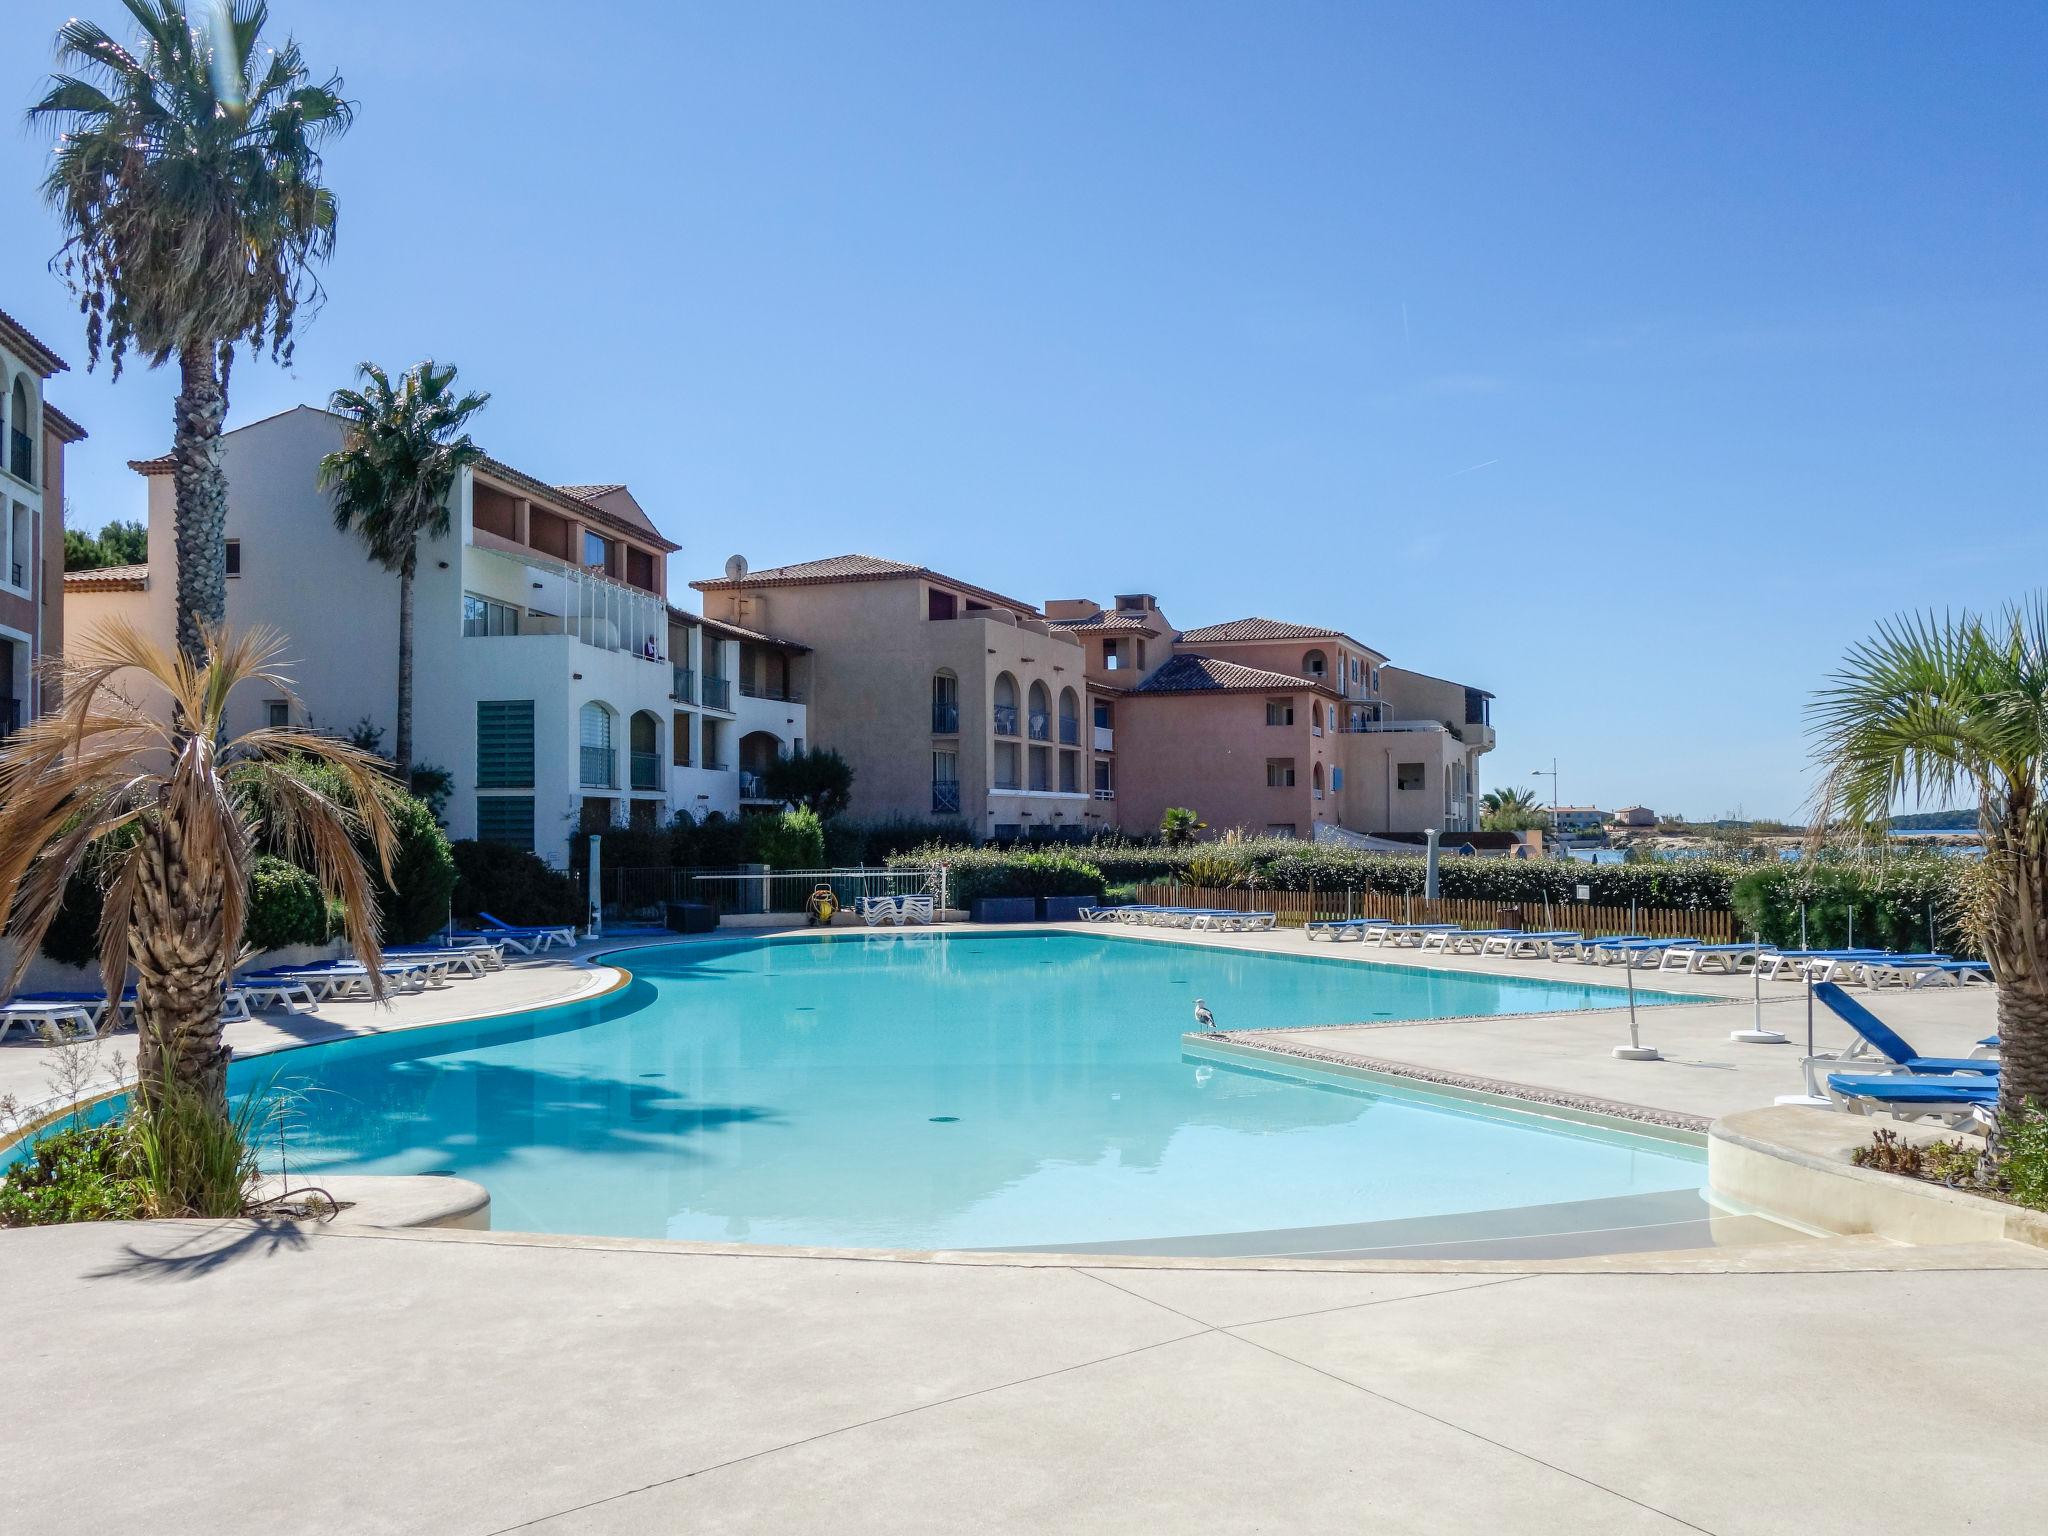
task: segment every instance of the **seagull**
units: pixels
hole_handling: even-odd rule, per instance
[[[1214,1017],[1203,999],[1197,998],[1194,1002],[1194,1016],[1197,1023],[1205,1030],[1214,1031],[1217,1027]]]

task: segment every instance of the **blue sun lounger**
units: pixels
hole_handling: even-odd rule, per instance
[[[1814,988],[1814,998],[1857,1032],[1858,1040],[1838,1061],[1854,1061],[1871,1049],[1881,1054],[1896,1071],[1917,1075],[1979,1074],[1995,1077],[2001,1068],[1998,1061],[1984,1058],[1939,1058],[1920,1055],[1898,1034],[1835,982],[1822,982]]]
[[[1752,965],[1759,963],[1763,955],[1775,953],[1775,946],[1751,942],[1707,945],[1701,944],[1665,951],[1658,969],[1682,969],[1693,974],[1705,974],[1711,967],[1731,975],[1743,969],[1745,960]]]
[[[1365,930],[1374,920],[1359,918],[1340,920],[1328,920],[1306,923],[1304,927],[1305,937],[1311,940],[1322,938],[1335,942],[1347,937],[1362,940]]]
[[[1965,1075],[1922,1077],[1907,1075],[1862,1076],[1846,1073],[1832,1073],[1825,1078],[1829,1093],[1849,1111],[1866,1115],[1881,1110],[1901,1119],[1938,1119],[1955,1130],[1980,1119],[1980,1111],[1995,1109],[1999,1099],[1996,1078]]]

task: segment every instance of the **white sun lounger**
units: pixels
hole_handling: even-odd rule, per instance
[[[1368,928],[1373,923],[1365,918],[1311,922],[1304,925],[1304,936],[1310,940],[1324,939],[1333,942],[1349,939],[1362,941]]]
[[[934,921],[935,912],[933,896],[921,895],[904,895],[896,898],[897,912],[895,921],[899,926],[906,923],[930,926]]]
[[[1659,969],[1681,969],[1693,974],[1702,974],[1715,970],[1728,974],[1735,974],[1746,967],[1758,964],[1764,956],[1774,952],[1772,946],[1754,943],[1715,944],[1700,944],[1666,950],[1661,957]]]
[[[1536,932],[1504,930],[1483,938],[1479,950],[1481,956],[1496,955],[1509,958],[1542,958],[1546,956],[1552,943],[1579,939],[1582,935],[1567,931],[1550,931]]]
[[[31,1041],[42,1039],[45,1025],[61,1034],[69,1033],[86,1038],[96,1038],[99,1032],[99,1017],[105,1010],[84,1002],[37,1002],[18,1000],[0,1006],[0,1042],[4,1042],[9,1032],[18,1025]]]

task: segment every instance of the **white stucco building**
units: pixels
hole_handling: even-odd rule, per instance
[[[449,834],[524,845],[559,865],[574,834],[596,823],[664,823],[676,810],[736,812],[741,805],[741,745],[753,731],[755,752],[789,751],[805,734],[802,698],[735,697],[751,652],[781,658],[785,683],[796,648],[677,613],[666,605],[666,556],[679,547],[660,533],[623,484],[552,486],[491,458],[462,474],[452,494],[450,536],[423,544],[415,587],[414,760],[450,771]],[[228,621],[232,627],[271,626],[286,636],[285,662],[298,698],[237,696],[229,720],[235,731],[277,718],[346,734],[365,721],[390,746],[395,725],[397,576],[370,561],[358,535],[335,529],[329,497],[316,485],[318,460],[341,444],[345,423],[326,411],[302,406],[223,434],[221,459],[228,478]],[[167,459],[135,462],[148,482],[149,563],[66,578],[66,623],[76,636],[117,612],[131,615],[167,647],[175,634],[174,488]],[[759,723],[734,705],[763,706]]]

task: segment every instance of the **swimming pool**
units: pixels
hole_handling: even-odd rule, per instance
[[[1418,1089],[1273,1075],[1183,1053],[1198,994],[1226,1028],[1614,1007],[1618,991],[1544,973],[1523,979],[1095,935],[1019,933],[991,935],[848,935],[678,943],[623,953],[633,984],[603,999],[494,1021],[368,1036],[236,1064],[236,1089],[273,1079],[297,1095],[287,1146],[296,1173],[457,1173],[491,1191],[494,1226],[510,1230],[865,1247],[1020,1247],[1369,1222],[1701,1187],[1704,1153],[1685,1143],[1478,1106]]]

